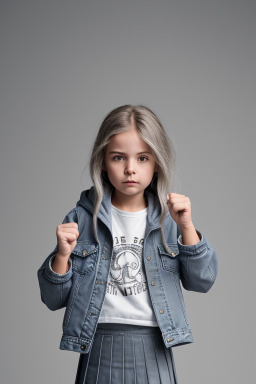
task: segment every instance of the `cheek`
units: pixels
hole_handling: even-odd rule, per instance
[[[149,178],[153,178],[154,173],[155,171],[155,167],[151,165],[149,165],[146,170],[145,170]]]
[[[120,172],[121,171],[116,168],[118,167],[114,167],[111,166],[107,167],[107,172],[109,179],[113,178],[115,179],[118,175]]]

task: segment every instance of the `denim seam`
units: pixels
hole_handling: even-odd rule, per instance
[[[162,281],[160,274],[159,267],[161,268],[161,265],[158,265],[161,263],[157,263],[157,260],[154,260],[156,261],[157,269],[157,278],[159,282],[159,287],[163,293],[164,297],[165,306],[167,310],[168,316],[169,314],[169,319],[173,328],[175,326],[174,323],[173,319],[171,315],[170,309],[168,305],[168,303],[166,297],[166,293],[163,286]],[[153,249],[156,249],[156,245],[155,240],[156,235],[154,231],[153,236],[153,240],[152,238],[153,244]],[[157,255],[160,255],[156,252],[154,252],[155,258],[157,259]],[[161,317],[160,319],[160,324],[161,322]]]
[[[71,314],[77,297],[80,287],[81,284],[84,277],[84,275],[80,275],[79,279],[77,283],[77,285],[74,292],[71,303],[68,305],[63,323],[63,328],[66,328],[68,326]]]
[[[51,278],[47,273],[45,269],[44,271],[44,275],[47,280],[53,283],[57,284],[61,284],[67,282],[72,277],[72,273],[66,275],[65,278],[57,277],[57,276],[53,278]]]
[[[96,271],[94,281],[94,285],[89,302],[88,307],[94,306],[94,301],[96,293],[96,286],[95,281],[97,280],[97,276],[101,265],[102,265],[102,261],[101,256],[103,253],[104,247],[107,240],[107,233],[108,229],[106,226],[105,232],[103,244],[101,248],[99,246],[98,259],[96,265]],[[80,334],[81,336],[84,331],[85,329],[85,325],[88,320],[88,317],[86,312],[83,322],[83,323]],[[94,332],[95,335],[96,330],[96,326]],[[103,299],[102,303],[103,305],[104,297]],[[101,307],[102,309],[102,304]]]
[[[63,283],[61,284],[60,295],[60,301],[62,304],[63,292]]]
[[[184,278],[185,277],[181,275],[181,280],[183,283],[184,281],[183,286],[186,285],[190,287],[192,290],[193,287],[192,286],[188,280]],[[184,288],[186,289],[185,286]]]
[[[80,345],[82,344],[80,343],[84,343],[89,345],[91,344],[91,340],[86,340],[85,338],[77,337],[70,336],[66,335],[63,334],[62,339],[68,341],[70,341],[75,344]]]
[[[208,271],[213,282],[214,280],[215,282],[215,278],[216,278],[214,273],[211,267],[209,265],[208,267]]]
[[[182,296],[181,290],[178,279],[177,280],[177,275],[174,275],[174,280],[177,292],[179,299],[183,314],[186,324],[189,325],[185,309],[184,300]]]
[[[188,333],[191,334],[191,330],[189,326],[188,328],[177,328],[174,330],[168,331],[163,333],[163,336],[167,336],[171,335],[178,336],[183,335]]]
[[[202,253],[206,248],[207,250],[206,244],[203,245],[194,250],[188,251],[190,250],[185,251],[187,250],[181,250],[180,253],[181,255],[192,256],[196,256],[201,254],[199,253]]]

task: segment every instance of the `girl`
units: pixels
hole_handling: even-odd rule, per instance
[[[82,192],[76,206],[66,216],[62,224],[56,227],[57,245],[38,271],[38,275],[42,301],[52,310],[66,307],[63,323],[63,333],[60,345],[61,349],[79,352],[80,356],[75,384],[118,384],[123,383],[128,384],[177,384],[172,351],[173,346],[194,342],[186,314],[180,282],[185,289],[200,292],[207,292],[214,283],[217,272],[217,262],[215,250],[207,241],[203,233],[194,228],[191,216],[191,203],[187,196],[171,192],[175,154],[173,146],[156,115],[148,107],[125,105],[111,111],[102,123],[93,148],[90,163],[90,172],[94,186]]]

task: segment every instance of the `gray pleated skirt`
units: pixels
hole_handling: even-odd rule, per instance
[[[159,327],[152,327],[122,324],[98,324],[93,344],[91,349],[88,354],[81,354],[79,360],[75,384],[177,384],[177,381],[172,350],[165,347]]]

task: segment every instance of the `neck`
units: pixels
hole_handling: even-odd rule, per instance
[[[112,194],[111,203],[117,208],[124,211],[133,212],[139,211],[146,208],[147,206],[147,201],[143,191],[142,193],[137,195],[129,196],[123,194],[118,191],[114,190]]]

